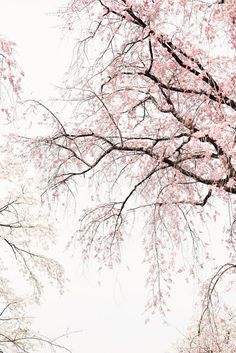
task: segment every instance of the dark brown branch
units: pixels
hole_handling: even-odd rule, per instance
[[[200,75],[204,72],[202,80],[210,86],[216,93],[214,101],[216,100],[218,95],[218,100],[221,104],[225,104],[232,108],[232,109],[236,110],[236,102],[228,97],[222,94],[220,90],[219,86],[210,73],[207,72],[199,61],[185,53],[183,50],[175,46],[170,40],[166,40],[162,34],[157,37],[159,42],[170,54],[177,63],[183,68],[187,70],[196,76]],[[148,26],[145,22],[134,13],[132,7],[126,10],[133,20],[134,23],[144,29]],[[180,57],[177,53],[178,53],[184,57],[189,60],[198,67],[199,71],[185,63]],[[149,33],[155,33],[152,29]],[[146,71],[150,74],[150,69]],[[126,0],[122,0],[123,1],[126,5]],[[150,46],[150,41],[149,44]]]

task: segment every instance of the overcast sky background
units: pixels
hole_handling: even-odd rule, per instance
[[[87,267],[83,266],[75,253],[73,258],[71,252],[62,252],[63,246],[70,235],[68,229],[68,223],[65,221],[58,225],[61,247],[55,255],[65,264],[67,274],[71,280],[66,287],[64,295],[60,296],[56,289],[49,288],[42,299],[42,305],[35,309],[35,327],[49,336],[55,337],[67,331],[81,331],[77,334],[71,335],[65,341],[74,353],[165,353],[184,332],[187,321],[193,311],[193,301],[191,288],[187,289],[180,283],[173,295],[172,313],[168,320],[168,325],[163,325],[162,319],[157,315],[152,319],[150,323],[145,325],[145,315],[143,314],[147,293],[144,287],[145,275],[140,247],[131,239],[126,243],[124,251],[124,263],[111,272],[105,270],[102,274],[98,274],[94,265]],[[24,93],[25,98],[47,99],[55,94],[54,85],[59,84],[70,61],[72,53],[73,42],[60,31],[58,17],[52,15],[63,2],[59,0],[0,0],[0,21],[1,35],[17,43],[17,58],[25,74]],[[80,207],[86,204],[88,190],[81,190]]]

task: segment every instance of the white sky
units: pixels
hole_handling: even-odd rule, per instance
[[[70,259],[68,254],[62,254],[63,260],[67,267],[67,272],[71,277],[71,282],[67,286],[65,294],[61,296],[53,289],[49,289],[42,301],[41,307],[35,310],[35,327],[43,331],[47,335],[56,336],[68,331],[82,330],[79,334],[69,336],[67,343],[74,353],[164,353],[175,341],[180,336],[178,330],[183,332],[186,323],[186,319],[193,311],[191,295],[179,286],[174,294],[173,307],[173,312],[169,319],[170,325],[163,325],[161,319],[156,316],[149,324],[145,325],[143,311],[147,294],[144,288],[145,276],[144,271],[140,258],[140,249],[131,241],[126,246],[127,261],[113,272],[105,272],[102,276],[98,275],[93,265],[88,269],[84,269],[77,258]],[[59,83],[67,64],[70,63],[72,43],[68,38],[61,39],[62,35],[58,26],[58,19],[45,13],[55,11],[62,2],[61,0],[0,0],[0,31],[3,36],[16,42],[18,57],[25,74],[25,97],[32,92],[35,99],[46,98],[53,95],[53,84]],[[66,224],[60,232],[60,237],[67,236]],[[98,280],[102,280],[101,286],[97,285]],[[125,266],[129,265],[130,271]]]
[[[17,44],[17,58],[25,74],[25,89],[34,92],[36,96],[43,98],[49,97],[53,90],[53,84],[60,82],[66,62],[69,63],[70,55],[69,49],[66,56],[64,51],[68,48],[65,40],[62,45],[60,39],[62,35],[59,29],[60,22],[56,15],[52,15],[63,2],[62,0],[52,0],[48,1],[44,0],[0,0],[1,9],[0,14],[1,23],[0,24],[1,34]]]

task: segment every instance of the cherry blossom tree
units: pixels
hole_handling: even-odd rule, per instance
[[[39,349],[44,351],[48,351],[47,348],[49,347],[51,352],[56,352],[60,351],[65,352],[71,352],[71,351],[58,343],[57,340],[51,340],[47,337],[36,332],[30,329],[31,321],[26,315],[24,306],[25,307],[26,302],[19,301],[19,297],[16,302],[16,297],[14,296],[14,301],[10,301],[4,306],[2,301],[1,306],[0,318],[1,322],[0,343],[0,352],[3,353],[34,352]]]
[[[14,97],[19,95],[21,88],[21,80],[24,75],[17,65],[15,59],[14,55],[14,51],[15,43],[7,40],[1,36],[0,39],[0,84],[1,94],[0,98],[1,104],[1,112],[9,117],[10,112],[9,111],[9,104],[14,98]]]
[[[47,210],[42,207],[39,193],[35,182],[32,178],[32,172],[26,170],[16,148],[12,143],[9,133],[14,116],[15,101],[20,98],[22,73],[15,60],[14,49],[15,44],[0,37],[0,92],[1,130],[0,159],[0,189],[1,193],[0,210],[0,227],[1,231],[0,240],[1,245],[0,268],[0,353],[12,353],[31,352],[40,347],[46,351],[48,346],[53,351],[70,351],[60,345],[58,341],[50,339],[31,329],[31,319],[28,313],[29,308],[39,302],[45,282],[45,278],[61,289],[64,281],[63,269],[58,262],[45,256],[46,251],[53,238],[53,233]]]
[[[88,177],[91,193],[91,208],[84,210],[76,237],[80,242],[84,259],[96,257],[100,263],[110,266],[121,260],[121,246],[132,231],[143,238],[144,260],[148,266],[147,285],[150,291],[147,309],[166,311],[173,281],[178,274],[184,273],[188,280],[189,275],[196,276],[206,263],[214,267],[219,266],[218,279],[210,290],[206,292],[210,303],[221,277],[235,270],[235,204],[236,184],[235,109],[235,48],[236,38],[235,23],[236,3],[232,0],[225,1],[207,0],[203,1],[177,0],[73,0],[60,10],[65,28],[76,41],[72,63],[68,70],[61,96],[62,106],[53,108],[39,103],[39,108],[45,110],[44,123],[48,130],[47,136],[36,136],[33,152],[36,163],[49,172],[49,188],[53,188],[53,196],[57,197],[68,191],[73,192],[73,184]],[[205,233],[204,222],[217,222],[220,215],[218,205],[227,210],[229,222],[225,222],[225,231],[217,235],[223,242],[222,248],[227,249],[227,261],[218,265],[214,260],[208,237]],[[204,298],[204,308],[210,309]],[[184,256],[192,260],[185,261]]]
[[[175,347],[172,352],[185,353],[218,353],[222,352],[227,353],[231,353],[235,352],[236,344],[236,334],[235,319],[234,315],[228,315],[227,317],[223,317],[217,316],[213,323],[209,324],[209,321],[204,322],[202,329],[199,333],[198,328],[198,323],[191,327],[187,333],[186,337],[177,346],[177,350]]]

